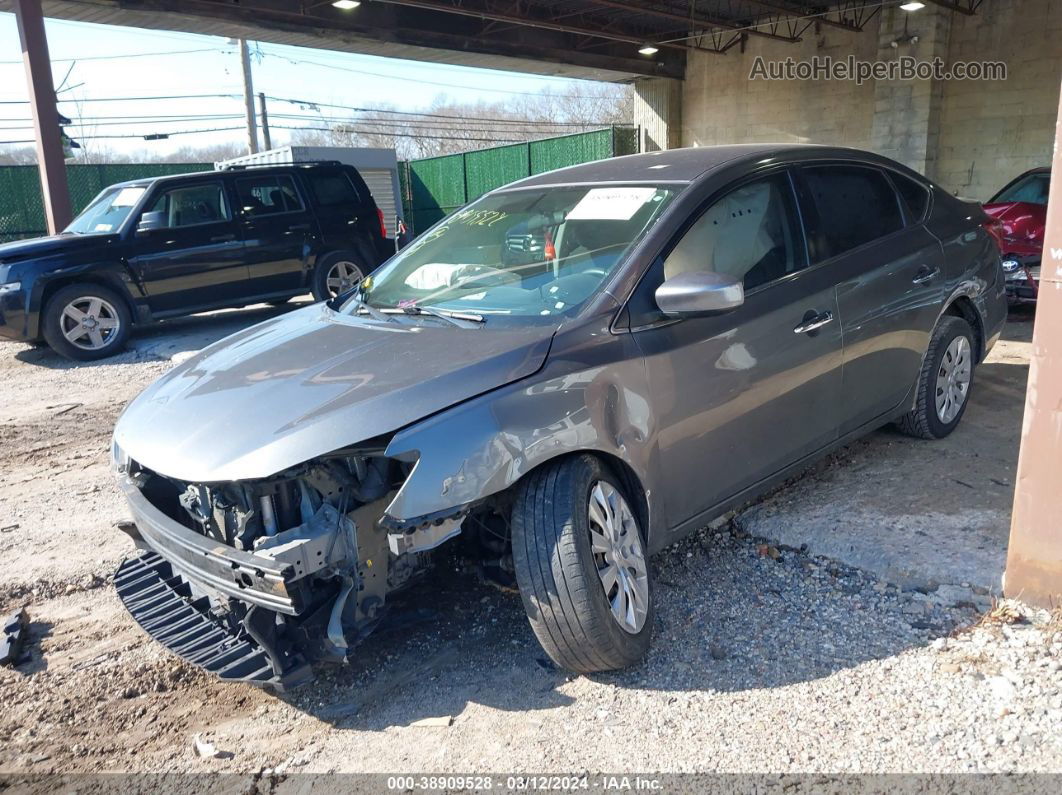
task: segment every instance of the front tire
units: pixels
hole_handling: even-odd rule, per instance
[[[520,593],[532,628],[543,649],[556,664],[577,674],[623,668],[641,661],[649,647],[654,613],[644,537],[633,503],[617,476],[599,459],[585,453],[548,464],[530,474],[519,489],[512,512],[513,561]]]
[[[966,409],[973,380],[975,364],[975,339],[973,330],[966,320],[952,316],[944,316],[934,331],[918,379],[915,407],[897,421],[897,426],[905,434],[924,439],[941,439],[949,435],[958,425]]]
[[[43,312],[43,336],[50,347],[62,356],[79,361],[98,360],[115,354],[123,348],[129,336],[131,325],[131,314],[123,298],[113,290],[91,283],[69,285],[58,290],[49,300]]]

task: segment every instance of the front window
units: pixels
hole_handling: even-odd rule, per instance
[[[416,311],[417,307],[485,316],[535,317],[570,314],[592,296],[659,216],[679,189],[659,186],[582,186],[518,191],[489,195],[447,218],[405,248],[377,274],[361,283],[360,298],[375,309]],[[358,301],[349,301],[343,311],[358,312]]]
[[[143,186],[134,186],[124,187],[116,186],[105,190],[66,227],[65,232],[76,234],[103,234],[116,232],[142,197],[147,188]]]
[[[988,203],[1028,203],[1046,206],[1048,202],[1050,173],[1036,173],[1020,178],[1006,187]]]

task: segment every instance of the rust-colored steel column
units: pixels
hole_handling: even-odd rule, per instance
[[[49,233],[56,234],[68,225],[72,217],[59,120],[40,0],[13,0],[27,80],[36,142],[37,158]]]
[[[1053,156],[1053,177],[1050,189],[1047,223],[1019,459],[1005,580],[1004,594],[1045,608],[1062,604],[1062,100],[1061,96]]]

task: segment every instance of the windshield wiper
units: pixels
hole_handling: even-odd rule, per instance
[[[362,310],[374,319],[381,322],[387,322],[391,323],[398,322],[392,317],[390,317],[379,309],[370,305],[361,298],[356,293],[348,299],[354,306],[356,310]]]
[[[474,328],[486,322],[484,317],[475,313],[452,312],[445,312],[429,306],[421,306],[415,305],[401,308],[389,308],[380,310],[388,314],[427,315],[441,319],[459,328]]]

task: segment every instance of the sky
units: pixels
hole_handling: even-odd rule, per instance
[[[208,145],[230,141],[245,141],[240,63],[237,45],[226,38],[47,19],[46,28],[55,84],[62,100],[59,111],[72,119],[94,119],[67,129],[70,136],[136,135],[95,142],[99,145],[125,152],[149,150],[165,154],[183,145]],[[377,107],[383,104],[406,110],[421,110],[441,95],[458,102],[493,101],[586,83],[574,80],[252,42],[254,90],[273,97],[355,107]],[[31,139],[28,94],[14,14],[0,12],[0,142]],[[323,126],[320,116],[347,116],[347,111],[269,99],[268,103],[274,146],[286,144],[290,132],[279,129],[283,125]],[[166,140],[143,141],[143,133],[239,127],[240,129],[174,136]],[[183,96],[204,94],[232,96],[139,101],[106,102],[94,100],[119,97]],[[181,121],[159,117],[188,116],[215,117]],[[284,113],[317,119],[283,119]],[[0,143],[0,152],[17,145]]]

